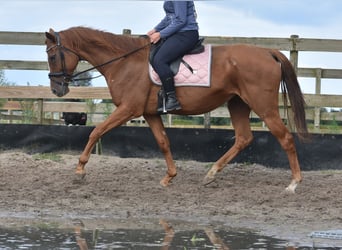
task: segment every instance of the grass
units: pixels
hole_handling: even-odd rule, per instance
[[[50,160],[56,162],[60,162],[62,161],[62,157],[60,155],[53,153],[40,153],[42,154],[37,154],[33,155],[33,159],[36,160]]]
[[[320,170],[320,173],[328,175],[338,174],[342,174],[342,171],[337,169],[329,169],[325,170]]]
[[[43,222],[38,224],[35,226],[41,230],[51,229],[55,229],[59,228],[60,225],[56,222],[51,222],[47,223]]]

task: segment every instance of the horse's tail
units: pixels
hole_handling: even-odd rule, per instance
[[[305,109],[305,101],[294,69],[291,63],[284,54],[276,50],[272,50],[272,54],[275,59],[281,64],[281,88],[283,96],[285,109],[287,109],[287,97],[289,98],[292,110],[294,114],[294,120],[297,131],[299,138],[303,141],[308,139],[309,135],[306,122]]]

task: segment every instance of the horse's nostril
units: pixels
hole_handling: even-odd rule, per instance
[[[57,96],[60,97],[63,95],[59,93],[57,93],[59,92],[55,89],[52,89],[52,93]]]

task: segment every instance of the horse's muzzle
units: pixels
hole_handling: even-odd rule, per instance
[[[52,93],[58,97],[61,97],[65,95],[66,94],[56,91],[58,90],[52,89]]]
[[[69,93],[69,91],[70,91],[68,86],[66,85],[58,85],[56,86],[51,86],[51,89],[52,93],[58,97],[62,97]]]

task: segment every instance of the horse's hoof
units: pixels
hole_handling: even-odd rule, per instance
[[[214,182],[216,178],[215,177],[217,172],[216,168],[212,167],[208,172],[203,181],[203,185],[205,186],[210,184],[210,183]]]
[[[212,183],[216,180],[215,176],[208,176],[207,174],[203,180],[203,185],[206,186]]]
[[[170,185],[172,178],[172,177],[167,176],[165,177],[160,181],[160,185],[164,187],[166,187]]]
[[[295,194],[295,189],[293,189],[293,188],[289,186],[289,188],[288,186],[285,190],[285,193],[290,194]]]
[[[289,185],[285,190],[286,193],[295,194],[295,191],[297,187],[299,182],[295,180],[292,180],[290,184]]]
[[[76,172],[74,180],[74,183],[80,183],[84,181],[85,180],[86,172],[84,171],[81,173]]]
[[[162,181],[161,179],[160,184],[162,187],[166,187],[170,184],[168,183],[163,180]]]

